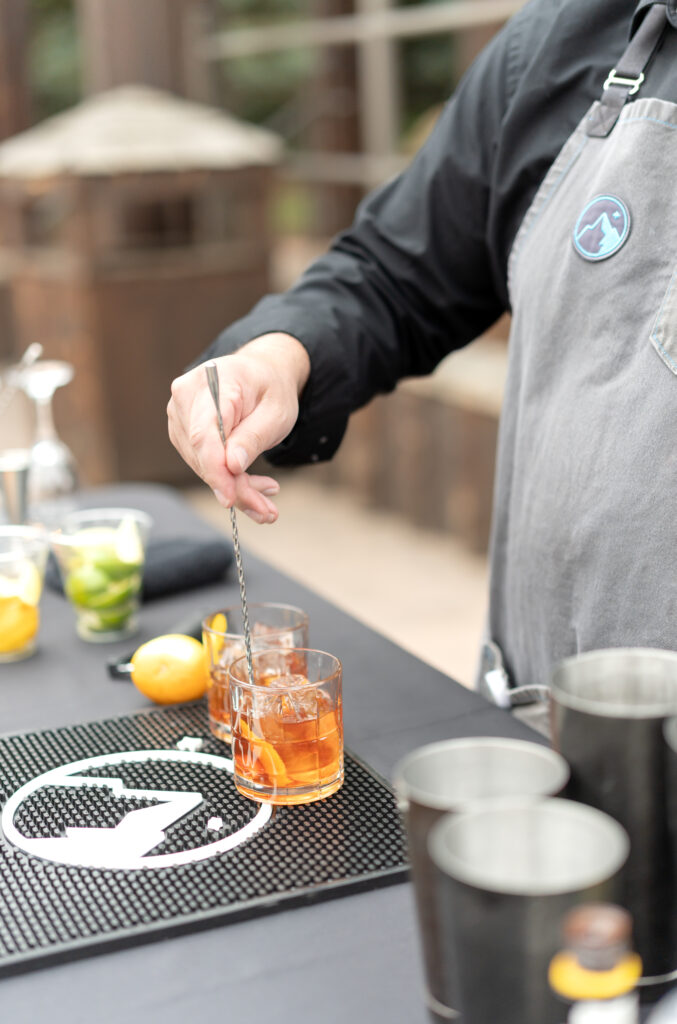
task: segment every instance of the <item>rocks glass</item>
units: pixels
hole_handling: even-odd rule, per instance
[[[255,800],[277,804],[302,804],[329,797],[341,787],[343,776],[342,666],[338,658],[324,652],[305,649],[269,649],[253,654],[253,682],[249,680],[246,656],[233,662],[229,668],[231,729],[235,785],[240,793]]]
[[[220,739],[230,741],[230,718],[228,668],[232,662],[245,655],[242,613],[239,605],[220,610],[206,617],[202,624],[203,643],[208,657],[210,680],[207,695],[210,732]],[[256,651],[266,647],[308,648],[308,616],[300,609],[286,604],[266,603],[249,603],[248,608],[252,637],[252,649]]]

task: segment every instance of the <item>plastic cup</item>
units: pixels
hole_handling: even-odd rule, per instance
[[[48,538],[40,527],[18,526],[1,526],[0,531],[0,662],[13,662],[27,658],[35,652],[40,619],[39,604],[42,592],[48,548]]]
[[[138,629],[138,614],[147,540],[152,523],[150,517],[140,510],[122,508],[105,508],[78,511],[66,517],[60,530],[49,535],[60,568],[65,593],[75,612],[77,633],[84,641],[97,643],[117,641],[134,635]]]

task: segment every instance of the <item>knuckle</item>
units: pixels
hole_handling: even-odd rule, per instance
[[[182,392],[183,388],[183,377],[178,377],[171,381],[170,390],[173,399],[178,399]]]
[[[250,452],[254,451],[257,453],[263,451],[267,445],[263,438],[262,434],[257,429],[250,429],[245,440],[246,447]]]
[[[189,442],[192,448],[199,449],[203,445],[205,438],[205,434],[204,427],[200,424],[196,424],[191,427],[188,436]]]

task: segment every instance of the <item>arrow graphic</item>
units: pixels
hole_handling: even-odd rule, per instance
[[[233,849],[248,840],[268,822],[272,813],[270,805],[262,804],[252,818],[234,832],[193,848],[149,855],[166,839],[166,830],[205,802],[201,793],[195,790],[169,790],[128,788],[118,776],[92,777],[81,772],[97,769],[111,770],[114,765],[147,764],[172,762],[190,766],[199,766],[223,773],[226,787],[233,771],[233,762],[229,758],[180,748],[180,740],[174,750],[137,750],[90,757],[54,768],[32,779],[10,796],[2,809],[0,820],[5,839],[29,855],[72,866],[121,870],[162,869],[205,860]],[[130,810],[115,826],[67,826],[62,835],[51,837],[35,837],[23,835],[14,820],[23,802],[44,790],[63,787],[79,790],[107,789],[117,798],[140,798],[153,801],[152,806]]]
[[[110,788],[117,798],[141,798],[156,801],[153,806],[129,811],[115,827],[66,827],[64,836],[27,838],[23,844],[26,851],[44,858],[72,864],[87,864],[94,860],[101,866],[113,867],[132,858],[144,856],[165,840],[165,830],[188,814],[204,801],[200,792],[168,791],[126,788],[119,778],[93,778],[78,776],[68,776],[59,781],[60,786],[74,788]]]

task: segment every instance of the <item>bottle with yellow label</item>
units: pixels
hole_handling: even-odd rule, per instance
[[[636,988],[642,969],[640,957],[632,951],[632,918],[626,910],[611,904],[591,903],[580,906],[569,912],[563,923],[564,949],[552,959],[549,971],[549,981],[552,990],[570,1006],[566,1024],[639,1024],[639,1000]]]

